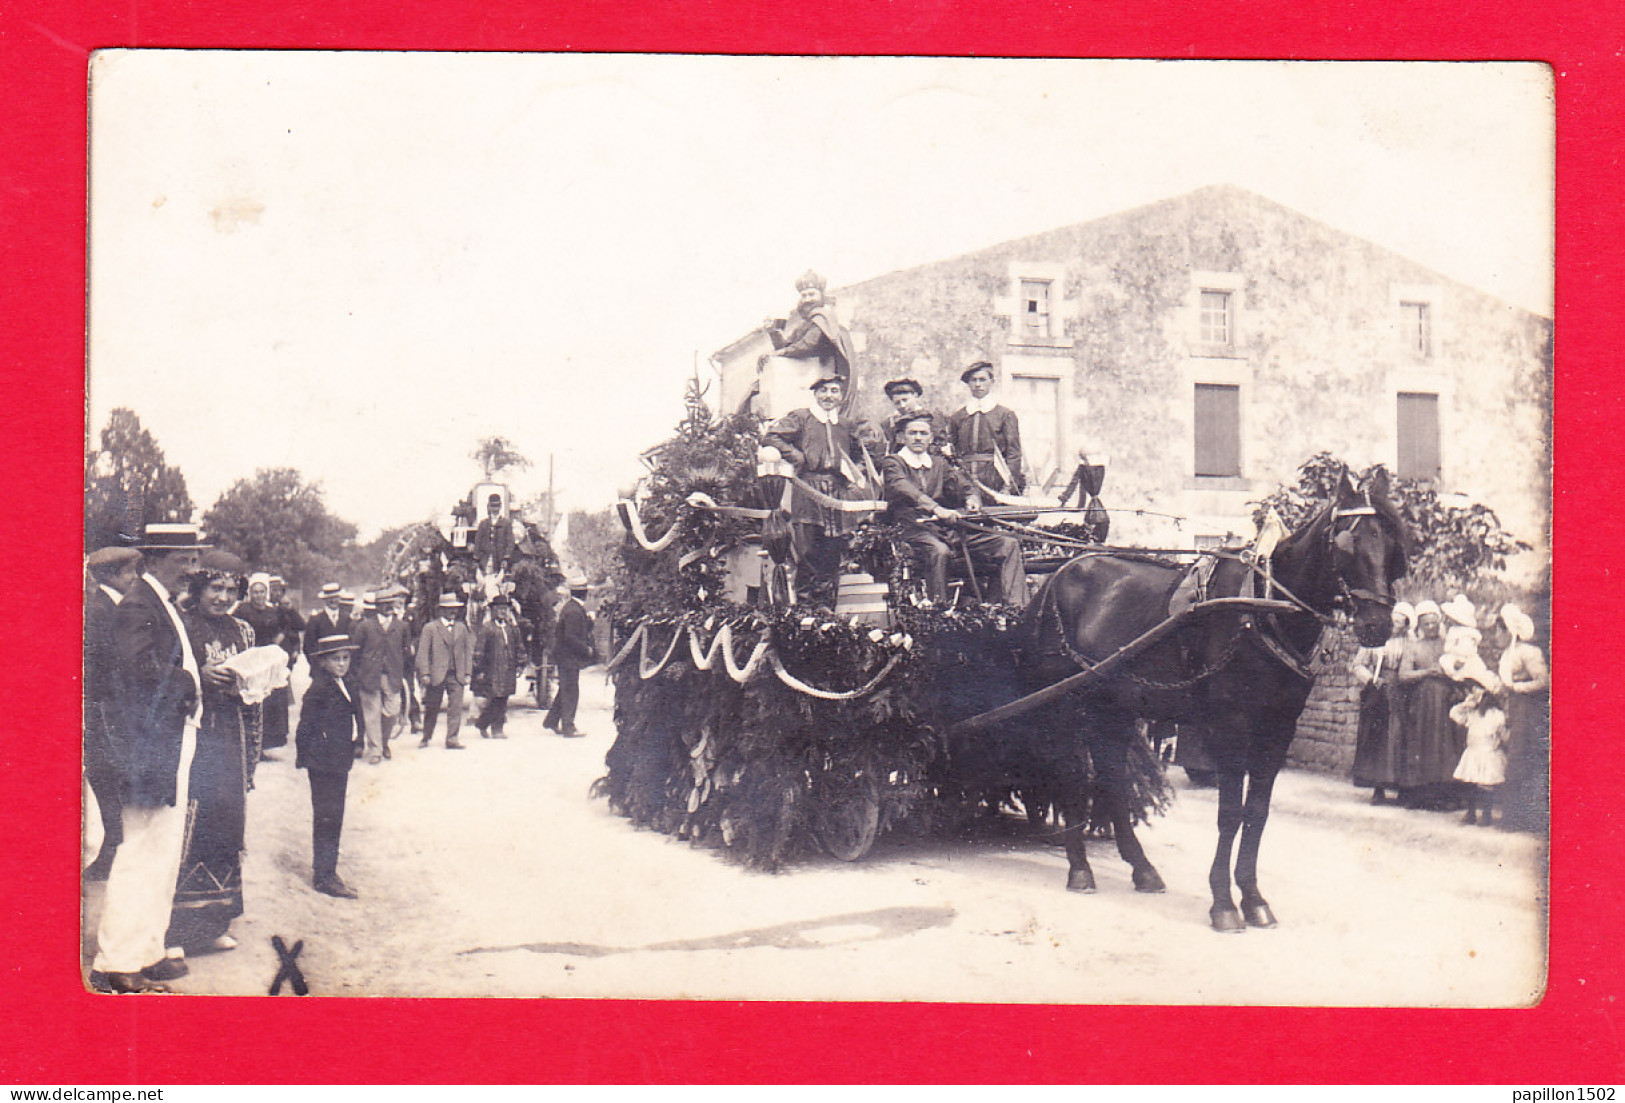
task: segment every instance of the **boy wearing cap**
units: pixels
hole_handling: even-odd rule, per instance
[[[163,982],[181,974],[166,970],[165,939],[182,856],[189,775],[201,713],[201,676],[188,633],[172,600],[204,550],[197,525],[182,523],[149,524],[137,549],[144,555],[146,570],[122,598],[114,614],[112,656],[114,719],[109,731],[119,764],[122,838],[110,868],[90,981],[97,990],[126,993],[166,990]]]
[[[142,554],[132,548],[109,547],[93,551],[87,559],[87,569],[94,586],[86,599],[84,629],[83,726],[83,766],[86,780],[95,796],[103,827],[103,840],[97,858],[82,872],[86,880],[101,881],[108,877],[114,853],[123,835],[118,767],[111,740],[112,712],[115,706],[113,694],[113,626],[117,605],[142,574]]]
[[[330,633],[311,642],[312,680],[304,699],[296,734],[296,766],[306,770],[310,785],[313,816],[313,886],[317,892],[336,897],[355,898],[358,894],[337,876],[337,863],[349,772],[353,764],[362,720],[360,707],[345,683],[356,647],[345,633]]]
[[[948,435],[954,455],[967,474],[990,489],[1019,494],[1025,488],[1018,415],[993,400],[994,373],[990,362],[979,361],[966,368],[960,377],[972,394],[970,400],[949,417]]]
[[[438,607],[439,617],[424,628],[416,650],[415,667],[424,690],[424,725],[419,747],[427,747],[431,744],[442,701],[446,703],[447,719],[446,749],[463,749],[463,744],[458,740],[462,719],[465,688],[472,676],[473,642],[469,629],[458,617],[463,603],[452,593],[441,595]]]

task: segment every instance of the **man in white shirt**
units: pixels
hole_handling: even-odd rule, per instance
[[[190,641],[173,599],[205,547],[194,524],[148,524],[140,550],[148,568],[120,602],[114,617],[112,650],[113,716],[110,735],[119,761],[123,836],[110,870],[90,981],[97,990],[123,993],[166,990],[163,982],[186,974],[184,961],[166,961],[164,942],[182,854],[189,770],[201,713],[200,674]]]

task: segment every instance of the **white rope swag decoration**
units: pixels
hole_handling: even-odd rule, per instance
[[[901,652],[891,653],[881,670],[860,687],[849,691],[825,690],[804,682],[787,670],[765,631],[756,641],[749,658],[742,667],[734,659],[734,642],[730,624],[719,629],[708,648],[702,645],[699,630],[695,626],[674,625],[672,637],[659,661],[651,665],[649,656],[652,627],[646,622],[640,624],[606,667],[612,671],[638,649],[640,679],[647,680],[654,678],[668,666],[676,652],[678,641],[687,632],[690,657],[699,671],[714,670],[719,653],[725,672],[736,683],[745,684],[757,676],[765,662],[784,685],[797,692],[822,700],[851,700],[868,694],[886,678],[903,656]]]

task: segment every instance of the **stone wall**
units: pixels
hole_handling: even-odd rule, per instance
[[[1316,680],[1307,704],[1299,720],[1289,756],[1290,764],[1334,775],[1350,776],[1354,757],[1358,718],[1359,691],[1353,675],[1352,660],[1358,646],[1351,629],[1327,629],[1315,660]]]

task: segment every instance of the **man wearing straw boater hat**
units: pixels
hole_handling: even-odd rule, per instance
[[[183,850],[189,774],[201,712],[201,678],[190,640],[174,600],[205,548],[196,525],[185,523],[149,524],[136,549],[142,553],[147,569],[122,598],[114,615],[112,647],[114,718],[110,733],[119,764],[122,838],[110,869],[90,980],[97,990],[124,993],[167,990],[163,982],[185,975],[186,966],[166,961],[164,944]]]
[[[354,625],[353,639],[359,650],[354,661],[355,671],[353,681],[360,699],[365,729],[365,755],[370,765],[391,757],[389,744],[402,714],[406,675],[411,666],[409,633],[398,606],[406,594],[404,588],[392,584],[374,595],[374,612]]]
[[[348,633],[350,629],[350,613],[343,603],[343,592],[338,582],[328,582],[321,587],[318,596],[322,607],[313,613],[305,627],[304,648],[307,659],[310,659],[316,641],[324,636],[340,633]]]
[[[424,691],[424,725],[419,747],[427,747],[431,744],[442,701],[446,703],[447,731],[445,745],[446,749],[464,749],[458,738],[462,720],[465,690],[472,676],[473,640],[469,628],[458,617],[463,604],[454,593],[441,595],[438,606],[439,617],[424,628],[416,652],[414,665]]]
[[[356,647],[345,633],[331,633],[312,642],[312,683],[304,698],[296,734],[296,766],[306,770],[310,785],[313,819],[313,886],[316,891],[333,897],[354,898],[358,895],[337,876],[337,863],[349,772],[354,761],[362,720],[360,706],[345,683]]]
[[[118,760],[111,742],[115,700],[113,694],[113,627],[117,605],[141,576],[143,563],[141,553],[130,547],[105,547],[92,552],[85,563],[94,587],[87,596],[84,626],[84,672],[82,691],[84,714],[83,770],[96,801],[103,828],[103,840],[97,857],[82,873],[87,881],[106,881],[114,854],[122,836]]]
[[[960,377],[972,394],[966,405],[949,416],[948,433],[954,456],[963,470],[976,481],[993,490],[1019,495],[1024,487],[1023,460],[1017,414],[993,400],[994,370],[991,362],[979,361],[968,366]]]

